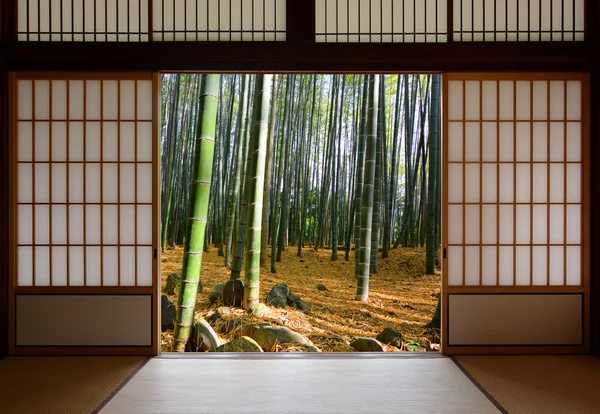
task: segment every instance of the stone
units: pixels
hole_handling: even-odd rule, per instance
[[[222,325],[220,325],[219,333],[220,332],[224,334],[228,334],[242,326],[244,324],[242,319],[240,318],[236,318],[232,319],[224,320]]]
[[[311,309],[309,305],[305,302],[300,299],[297,295],[288,294],[287,297],[287,304],[290,306],[300,310],[306,313],[309,313]]]
[[[233,339],[233,340],[223,345],[219,346],[216,350],[216,352],[263,352],[262,348],[251,338],[246,336],[241,336],[243,337]]]
[[[403,335],[392,328],[385,328],[381,333],[377,335],[376,339],[384,344],[389,344],[396,347],[401,348],[403,340]]]
[[[271,311],[269,307],[262,303],[258,303],[253,305],[249,308],[247,312],[257,317],[263,317],[269,315]]]
[[[231,280],[226,283],[224,287],[223,294],[223,303],[228,306],[241,307],[242,305],[244,293],[244,282],[239,279]]]
[[[216,333],[208,322],[202,318],[199,318],[194,325],[192,332],[191,345],[192,351],[213,351],[221,345],[220,340]]]
[[[230,308],[226,307],[219,307],[215,312],[210,315],[207,320],[210,324],[213,324],[224,315],[227,314],[231,313],[231,312]]]
[[[264,351],[268,352],[272,350],[275,343],[283,344],[286,343],[294,343],[302,345],[313,345],[311,341],[304,336],[285,327],[262,326],[255,330],[252,337],[261,347]]]
[[[165,292],[165,293],[169,294],[173,294],[178,293],[180,286],[182,278],[181,273],[177,272],[168,275],[166,283]]]
[[[222,299],[225,286],[225,284],[217,284],[210,293],[209,296],[209,300],[211,304],[217,303],[218,301]]]
[[[287,297],[290,293],[289,286],[285,284],[276,284],[271,290],[267,299],[267,304],[274,307],[285,308],[287,301]]]
[[[165,295],[161,295],[161,330],[163,331],[171,329],[174,329],[174,321],[176,318],[176,304]]]
[[[320,291],[326,291],[328,290],[326,286],[323,284],[319,284],[321,285],[318,285],[317,289]]]
[[[349,345],[359,352],[383,352],[383,347],[381,343],[377,340],[372,338],[358,338]]]

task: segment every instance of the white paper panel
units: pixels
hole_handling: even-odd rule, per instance
[[[136,266],[135,259],[136,261],[135,247],[120,247],[120,274],[121,286],[135,286],[136,278]]]
[[[499,161],[514,161],[514,150],[515,152],[514,144],[515,146],[514,139],[515,139],[514,132],[514,123],[501,122],[499,126],[500,140],[500,148]]]
[[[86,154],[86,161],[100,161],[101,147],[101,131],[100,122],[86,122],[86,146],[85,150]]]
[[[19,163],[17,169],[18,167],[18,180],[19,182],[17,192],[17,198],[19,203],[32,203],[32,165],[30,164]]]
[[[86,203],[99,203],[101,200],[101,168],[100,164],[86,164],[85,169],[85,176],[86,186],[85,190],[86,194]]]
[[[137,164],[137,203],[152,203],[152,164]]]
[[[52,249],[52,286],[67,286],[67,271],[68,267],[67,256],[67,247],[63,246],[53,246]]]
[[[582,284],[581,277],[581,265],[582,261],[581,254],[581,247],[577,246],[567,246],[566,249],[566,267],[567,271],[566,278],[566,284],[572,286],[578,286]]]
[[[560,162],[564,161],[565,137],[564,123],[554,122],[550,124],[550,161],[556,161]]]
[[[567,81],[567,120],[581,120],[581,81]]]
[[[448,205],[448,244],[463,244],[463,205]]]
[[[482,266],[482,285],[486,286],[495,285],[497,281],[497,247],[489,247],[483,246],[481,254]]]
[[[134,162],[136,149],[135,147],[136,143],[136,130],[134,122],[121,122],[120,127],[120,160],[127,162]]]
[[[564,120],[565,110],[565,93],[564,89],[565,83],[564,81],[550,81],[550,120]]]
[[[581,202],[581,175],[581,164],[571,164],[567,164],[567,202],[572,203],[577,203]]]
[[[103,150],[103,161],[106,162],[114,162],[118,161],[118,151],[119,147],[118,140],[119,135],[118,132],[118,122],[105,122],[103,125],[103,138],[102,142]]]
[[[152,286],[153,275],[152,270],[153,257],[152,256],[152,247],[140,246],[136,248],[137,250],[137,282],[138,286]]]
[[[66,164],[52,164],[51,167],[51,182],[52,198],[52,202],[57,203],[66,203],[67,199],[66,182],[67,184],[67,168]]]
[[[533,205],[533,244],[546,244],[548,241],[548,209],[546,205]]]
[[[465,205],[465,244],[480,244],[480,206],[476,205]]]
[[[498,250],[499,250],[499,285],[510,286],[514,285],[514,247],[501,246]]]
[[[482,166],[482,202],[487,203],[493,203],[497,202],[498,174],[498,168],[497,164],[491,164],[483,163]]]
[[[91,286],[102,286],[101,273],[101,265],[102,261],[101,256],[101,247],[93,246],[91,247],[87,246],[86,249],[86,285]]]
[[[43,163],[38,163],[34,165],[35,185],[35,203],[49,203],[49,164]]]
[[[86,215],[85,219],[86,223],[86,244],[101,244],[101,209],[100,205],[88,205],[85,207],[86,211]]]
[[[564,175],[565,173],[563,164],[550,164],[550,202],[564,202]]]
[[[448,120],[463,120],[463,81],[448,81]]]
[[[529,246],[520,246],[516,248],[515,258],[516,268],[516,285],[526,286],[531,284],[530,280],[531,276],[531,252]]]
[[[530,172],[531,164],[516,164],[516,203],[529,203],[531,200],[531,179]]]
[[[32,205],[20,205],[17,207],[18,211],[18,244],[32,244],[32,236],[33,232],[32,223]]]
[[[26,246],[20,246],[17,248],[18,252],[18,286],[33,286],[33,251],[32,247]]]
[[[500,176],[499,178],[500,202],[505,203],[509,203],[514,202],[514,165],[510,164],[500,164],[499,168]]]
[[[510,244],[514,243],[514,207],[511,205],[499,205],[499,244]]]
[[[470,286],[475,286],[480,284],[480,247],[465,247],[465,285]]]
[[[102,195],[104,203],[118,203],[118,164],[108,163],[104,163],[102,167],[103,175],[102,179],[103,193]]]
[[[35,132],[34,136],[35,146],[35,161],[49,161],[50,151],[50,139],[49,122],[35,122]]]
[[[28,80],[19,80],[17,90],[18,88],[18,119],[23,120],[30,120],[33,118],[32,113],[32,106],[33,90],[32,81]]]
[[[475,164],[465,164],[465,202],[471,203],[480,202],[480,164],[479,163]]]
[[[538,162],[546,162],[548,159],[548,131],[547,124],[540,122],[533,122],[533,161]]]
[[[549,200],[547,198],[548,196],[548,181],[548,164],[533,164],[533,203],[545,203]]]
[[[550,285],[564,285],[564,254],[565,254],[563,246],[550,246],[549,270],[550,280]]]
[[[67,161],[67,126],[66,122],[52,122],[52,147],[51,152],[53,161]]]
[[[581,161],[581,124],[578,122],[568,122],[567,125],[567,161],[572,162],[577,162]]]
[[[531,120],[531,81],[516,81],[516,98],[517,108],[516,110],[517,120]]]
[[[127,203],[131,203],[135,202],[135,192],[136,188],[135,184],[136,180],[135,171],[135,164],[120,164],[120,170],[119,174],[120,182],[120,202]]]
[[[549,108],[548,107],[548,81],[533,81],[533,120],[547,120]]]
[[[531,240],[531,217],[530,205],[516,205],[516,244],[530,244]]]
[[[547,285],[548,271],[547,261],[548,259],[547,255],[548,249],[544,246],[534,246],[532,254],[533,256],[532,268],[533,278],[533,285],[537,285],[542,286]]]
[[[137,81],[137,120],[152,120],[152,105],[153,101],[152,90],[152,81]]]
[[[121,120],[135,120],[135,81],[120,81],[120,116]]]
[[[46,246],[36,246],[34,250],[35,258],[35,274],[34,278],[36,286],[50,286],[50,248]]]
[[[117,206],[108,205],[104,205],[103,208],[103,242],[105,245],[118,244],[118,227],[119,223],[118,208]]]
[[[67,235],[67,209],[66,205],[52,205],[52,244],[68,244]]]
[[[565,240],[564,239],[564,222],[565,218],[564,216],[565,212],[564,210],[564,206],[560,205],[551,205],[550,208],[550,244],[563,244]]]
[[[152,232],[153,228],[152,211],[152,206],[142,205],[137,205],[137,244],[152,244]]]
[[[67,99],[67,81],[61,80],[53,80],[52,83],[52,120],[66,120],[67,116],[67,109],[66,105]]]
[[[84,171],[83,164],[69,164],[69,202],[74,203],[83,203],[83,177]]]
[[[32,161],[33,139],[32,122],[18,122],[18,161]]]
[[[119,282],[119,256],[118,247],[108,246],[103,246],[103,286],[118,286]]]
[[[101,117],[101,81],[97,80],[90,80],[86,82],[85,88],[86,104],[86,120],[99,120]]]
[[[448,282],[450,286],[459,286],[463,285],[463,247],[459,246],[448,246]]]
[[[69,249],[69,284],[72,286],[84,286],[84,248],[80,246],[70,246]]]
[[[498,160],[498,144],[497,140],[498,130],[498,124],[494,122],[482,122],[482,160],[485,162],[494,162]]]
[[[498,211],[496,205],[482,205],[482,244],[496,244],[498,241],[497,235],[498,223]]]
[[[567,205],[567,237],[566,244],[581,244],[581,206],[577,205]]]
[[[120,205],[120,237],[119,244],[135,244],[135,228],[136,224],[135,219],[135,207],[132,205]]]
[[[149,122],[137,122],[137,160],[141,162],[152,162],[152,124]]]
[[[50,85],[49,81],[45,80],[34,80],[35,90],[35,118],[38,120],[48,120],[50,113]]]
[[[518,122],[516,125],[516,160],[520,162],[529,162],[531,159],[531,139],[530,128],[531,124],[528,122]]]
[[[35,244],[49,244],[50,240],[50,216],[49,218],[50,211],[48,205],[36,205],[34,210],[35,218]]]
[[[499,83],[500,111],[500,120],[513,120],[515,108],[514,107],[514,98],[515,100],[514,91],[515,85],[513,81],[500,81]]]
[[[83,206],[79,205],[71,205],[68,207],[69,223],[69,244],[84,244],[84,213]]]
[[[497,120],[498,116],[497,99],[497,90],[498,86],[496,81],[482,81],[482,120]]]
[[[69,160],[73,162],[74,161],[84,161],[84,127],[82,122],[70,122],[69,125],[69,135],[68,139],[69,147]]]
[[[84,116],[83,112],[84,106],[84,81],[69,81],[69,118],[72,120],[82,120]]]
[[[465,125],[465,161],[472,162],[476,162],[480,161],[480,146],[481,142],[480,131],[480,123],[472,122],[467,122]]]
[[[481,120],[480,111],[480,81],[465,81],[465,93],[466,99],[465,108],[466,112],[465,117],[466,120]]]
[[[448,161],[453,162],[459,162],[463,161],[463,122],[448,122]]]
[[[102,81],[103,93],[102,99],[103,111],[103,120],[118,120],[118,96],[119,92],[118,85],[118,81],[108,80]]]

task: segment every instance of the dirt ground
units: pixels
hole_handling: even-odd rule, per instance
[[[283,253],[282,262],[277,263],[277,274],[272,274],[269,267],[261,269],[260,301],[264,303],[269,292],[276,283],[286,283],[292,292],[310,305],[312,311],[307,314],[290,307],[284,309],[272,308],[272,314],[259,320],[273,325],[285,326],[306,336],[324,352],[339,352],[354,351],[349,345],[356,337],[376,337],[385,327],[391,327],[404,335],[405,342],[400,349],[388,345],[385,351],[423,351],[436,350],[440,338],[422,327],[429,321],[434,313],[440,288],[440,275],[425,275],[425,248],[400,248],[390,251],[389,258],[379,260],[379,272],[370,276],[370,290],[368,302],[355,302],[356,282],[354,271],[354,252],[351,253],[349,262],[344,260],[344,252],[340,250],[338,261],[331,261],[331,250],[321,250],[317,252],[310,248],[303,249],[303,261],[297,255],[297,248],[291,246]],[[203,290],[198,296],[196,316],[205,318],[215,311],[218,305],[211,305],[207,297],[214,286],[229,280],[230,271],[225,267],[223,257],[218,256],[216,247],[211,246],[209,252],[204,254],[201,275]],[[177,246],[162,253],[162,289],[164,290],[167,276],[174,272],[181,272],[183,249]],[[249,323],[259,322],[257,318],[246,314],[242,309],[236,309],[229,317],[242,317]],[[163,352],[169,351],[173,331],[167,331],[163,334],[162,347]],[[328,289],[322,292],[316,288],[322,283]],[[174,302],[178,301],[174,295],[169,295]],[[283,348],[279,351],[294,351]],[[231,338],[222,337],[225,341]]]

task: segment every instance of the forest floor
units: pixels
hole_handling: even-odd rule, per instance
[[[344,251],[340,250],[336,261],[331,261],[331,250],[303,248],[303,262],[297,255],[297,247],[291,246],[282,254],[282,262],[277,263],[277,274],[271,274],[270,267],[262,268],[260,279],[260,298],[263,303],[273,286],[278,283],[287,284],[292,292],[310,305],[311,310],[308,314],[289,306],[283,309],[270,307],[271,313],[262,319],[249,315],[240,309],[235,309],[229,317],[242,317],[246,323],[267,322],[274,326],[285,326],[306,336],[324,352],[351,352],[355,350],[349,345],[356,337],[375,337],[385,328],[392,328],[404,335],[403,347],[385,346],[387,352],[439,350],[440,337],[423,327],[431,320],[434,313],[440,288],[440,274],[425,275],[425,248],[399,248],[390,251],[388,259],[379,258],[379,272],[370,276],[369,302],[355,302],[356,284],[354,269],[354,252],[350,252],[350,261],[344,261]],[[224,265],[224,257],[218,256],[217,248],[211,246],[209,252],[204,254],[201,275],[203,291],[197,295],[196,317],[206,318],[218,308],[218,304],[212,305],[207,297],[215,285],[229,280],[230,272]],[[174,272],[181,272],[183,248],[176,247],[162,252],[162,289],[164,293],[167,276]],[[162,352],[169,352],[172,338],[172,330],[162,332]],[[322,283],[328,289],[322,292],[316,288]],[[281,348],[277,351],[294,351],[294,349]],[[172,301],[177,302],[176,295],[169,295]],[[232,339],[225,336],[220,337],[226,340]]]

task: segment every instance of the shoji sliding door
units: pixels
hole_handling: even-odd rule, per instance
[[[20,73],[13,76],[12,174],[11,253],[12,347],[16,354],[49,353],[138,354],[154,354],[158,352],[157,314],[158,270],[155,247],[158,243],[157,200],[158,172],[157,103],[158,77],[149,73],[135,74],[84,74]]]
[[[589,188],[588,96],[589,86],[587,76],[576,74],[451,74],[444,77],[443,256],[444,353],[540,353],[545,352],[576,353],[585,352],[589,346]]]

